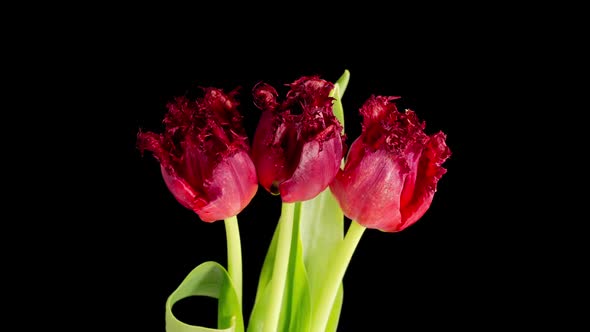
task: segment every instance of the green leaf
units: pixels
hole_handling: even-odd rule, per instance
[[[317,297],[319,293],[318,287],[329,273],[328,268],[329,262],[334,253],[335,248],[342,242],[344,230],[344,216],[338,203],[328,188],[314,199],[308,201],[302,202],[301,213],[301,220],[300,229],[303,248],[304,265],[307,272],[310,288],[310,294],[312,299]]]
[[[350,79],[350,74],[349,70],[345,70],[341,77],[338,79],[336,83],[339,85],[339,93],[337,98],[341,100],[345,92]]]
[[[327,324],[325,332],[336,332],[337,330],[339,319],[343,301],[343,288],[342,284],[341,284],[338,290],[337,297],[335,298],[335,302]]]
[[[293,218],[293,227],[291,235],[291,243],[287,273],[285,284],[285,291],[281,307],[279,320],[278,331],[299,331],[303,332],[308,331],[311,323],[310,318],[311,302],[307,277],[303,260],[303,251],[299,228],[299,219],[300,203],[296,203]],[[264,262],[260,275],[255,303],[252,311],[247,329],[248,332],[258,332],[263,330],[270,303],[272,274],[278,245],[278,241],[281,224],[279,221]]]
[[[210,261],[203,263],[190,272],[189,274],[179,286],[169,297],[166,303],[166,332],[209,332],[213,331],[244,332],[244,323],[239,301],[230,277],[226,270],[218,263]],[[208,296],[218,299],[218,329],[189,325],[177,319],[172,312],[172,308],[175,303],[190,296]]]
[[[341,100],[343,96],[349,81],[350,77],[350,72],[347,69],[334,85],[334,89],[330,92],[329,96],[335,98],[333,105],[333,111],[336,118],[341,123],[343,132],[344,132],[344,127],[345,123],[343,106]]]
[[[304,264],[307,272],[311,299],[315,299],[319,296],[321,284],[330,272],[328,268],[331,258],[336,255],[335,251],[342,241],[344,232],[344,215],[338,203],[328,188],[314,199],[302,203],[300,218],[301,222],[301,236],[303,247]],[[336,117],[342,125],[344,130],[344,109],[341,101],[350,79],[350,72],[346,69],[343,74],[337,81],[334,88],[329,95],[335,98],[333,109]],[[327,331],[336,331],[342,306],[343,290],[341,284],[328,321]]]
[[[296,203],[294,219],[294,223],[291,253],[290,258],[288,280],[289,289],[284,313],[289,314],[288,321],[284,323],[282,331],[299,331],[304,332],[309,331],[311,323],[311,304],[310,291],[307,274],[304,263],[303,250],[300,228],[302,203]]]
[[[259,279],[255,301],[250,317],[247,329],[248,332],[258,331],[262,331],[269,302],[270,297],[272,272],[275,260],[280,224],[277,224],[271,243],[267,252],[259,278]]]

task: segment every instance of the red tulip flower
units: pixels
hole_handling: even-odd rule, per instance
[[[141,151],[148,150],[159,160],[164,181],[176,199],[184,206],[196,212],[203,221],[208,222],[224,219],[237,215],[251,201],[257,190],[257,181],[254,165],[249,155],[249,147],[246,135],[241,122],[242,118],[237,109],[238,103],[235,98],[236,91],[226,94],[222,90],[214,88],[203,88],[204,96],[194,102],[184,97],[179,97],[167,105],[168,111],[163,121],[165,128],[164,134],[140,131],[138,135],[138,147]]]
[[[277,101],[278,93],[273,87],[265,83],[259,83],[253,88],[254,104],[263,111],[254,138],[252,154],[260,183],[265,189],[273,194],[280,194],[283,202],[303,201],[313,198],[326,189],[337,173],[343,154],[343,144],[342,127],[333,114],[332,106],[333,98],[328,96],[334,85],[316,76],[303,77],[288,85],[290,89],[282,103]]]
[[[441,165],[450,155],[450,151],[445,142],[446,135],[442,132],[429,136],[424,133],[425,123],[420,122],[413,111],[407,110],[403,113],[399,112],[393,102],[397,97],[372,96],[360,109],[363,119],[362,134],[351,146],[344,169],[338,173],[330,188],[337,199],[345,215],[349,218],[368,228],[373,228],[388,232],[400,231],[416,222],[427,210],[430,206],[439,180],[446,171]]]

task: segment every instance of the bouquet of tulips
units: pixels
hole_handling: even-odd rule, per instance
[[[227,237],[228,269],[215,262],[205,262],[195,268],[169,297],[165,307],[165,323],[167,332],[193,331],[310,331],[315,332],[336,331],[343,302],[342,279],[357,245],[366,228],[389,232],[398,232],[415,223],[430,207],[439,180],[446,171],[441,165],[451,155],[442,131],[429,136],[424,132],[425,126],[411,110],[398,111],[395,101],[398,97],[370,96],[360,109],[363,120],[361,134],[347,150],[345,143],[343,97],[351,75],[346,71],[334,84],[316,76],[302,77],[289,84],[289,92],[282,98],[271,85],[261,82],[252,88],[254,103],[262,112],[251,146],[242,125],[237,90],[228,93],[213,87],[202,88],[203,96],[195,100],[180,96],[168,104],[168,112],[163,121],[166,130],[161,134],[139,131],[138,149],[152,152],[160,164],[163,180],[178,202],[192,210],[205,222],[224,220]],[[242,253],[237,216],[256,195],[259,184],[272,195],[280,195],[282,202],[281,214],[261,270],[254,304],[246,327],[242,305]],[[189,325],[177,319],[172,312],[173,305],[184,298],[197,295],[218,298],[218,329]],[[344,216],[352,220],[345,233]]]

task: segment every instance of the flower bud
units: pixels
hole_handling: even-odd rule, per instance
[[[179,97],[167,105],[168,111],[163,121],[165,130],[163,134],[139,131],[138,136],[138,147],[141,151],[148,150],[159,160],[164,181],[176,199],[184,206],[195,211],[204,222],[211,222],[234,216],[241,212],[254,196],[258,186],[254,165],[249,155],[249,147],[242,123],[242,118],[237,109],[238,103],[235,98],[236,90],[226,95],[222,90],[214,88],[203,88],[204,97],[192,101],[184,97]]]
[[[277,102],[278,92],[271,86],[264,83],[257,84],[253,90],[255,105],[263,111],[254,138],[252,154],[260,183],[265,189],[273,194],[280,194],[283,202],[292,202],[310,200],[326,189],[335,176],[339,168],[343,153],[343,144],[342,127],[333,114],[332,106],[333,98],[328,96],[334,85],[316,76],[301,78],[292,83],[284,101]]]
[[[429,136],[424,133],[425,123],[419,121],[415,113],[410,110],[400,113],[393,102],[397,97],[372,96],[361,108],[360,112],[363,117],[362,135],[353,142],[348,155],[344,169],[339,172],[330,187],[346,216],[364,226],[388,232],[400,231],[416,222],[427,210],[430,206],[439,180],[446,171],[441,165],[450,155],[450,151],[445,142],[446,136],[442,132]]]

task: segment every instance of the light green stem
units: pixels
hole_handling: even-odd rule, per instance
[[[268,307],[269,311],[267,314],[263,329],[264,332],[277,332],[284,293],[288,267],[292,236],[294,211],[294,203],[284,203],[283,201],[281,215],[279,222],[279,233],[276,254],[272,273],[271,286],[271,296]]]
[[[240,236],[237,217],[235,215],[224,220],[226,233],[227,242],[228,264],[228,272],[232,280],[238,299],[239,304],[241,309],[242,303],[242,267],[241,244]]]
[[[343,240],[334,252],[334,255],[329,264],[329,272],[321,285],[321,289],[317,301],[313,307],[312,321],[312,327],[311,332],[324,332],[340,285],[343,279],[346,270],[353,254],[366,228],[354,221],[352,221],[346,235]]]

